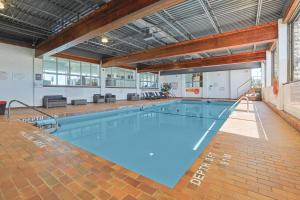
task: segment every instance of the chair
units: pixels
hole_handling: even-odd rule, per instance
[[[127,100],[130,101],[136,101],[140,100],[140,98],[138,94],[134,93],[128,93],[127,96]]]
[[[47,108],[62,107],[66,107],[67,103],[67,98],[62,96],[63,95],[52,95],[50,96],[44,96],[43,99],[43,107]]]
[[[157,92],[153,92],[155,96],[157,99],[161,99],[162,98]]]
[[[152,100],[153,98],[146,92],[142,93],[144,94],[144,99],[148,100]]]
[[[161,97],[161,98],[165,99],[169,97],[168,96],[162,92],[159,92],[159,93]]]
[[[158,98],[154,95],[154,93],[153,92],[148,92],[149,97],[154,100]]]
[[[151,97],[154,99],[159,99],[159,97],[154,94],[156,93],[152,92],[149,92]]]
[[[93,97],[93,102],[96,103],[104,103],[105,101],[105,97],[100,94],[94,94]]]
[[[112,103],[116,102],[116,95],[112,95],[111,93],[107,93],[106,95],[105,93],[105,102],[108,103]]]

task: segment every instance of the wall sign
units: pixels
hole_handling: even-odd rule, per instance
[[[42,74],[35,74],[35,80],[40,81],[42,80]]]
[[[199,94],[200,94],[200,88],[186,88],[186,92],[190,93]]]

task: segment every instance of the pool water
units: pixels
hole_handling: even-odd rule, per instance
[[[204,149],[212,138],[220,128],[229,115],[229,109],[233,103],[225,102],[212,102],[176,101],[178,102],[166,103],[152,106],[127,108],[82,115],[63,118],[58,119],[61,127],[55,134],[59,138],[97,155],[144,176],[171,188],[175,186],[176,184]]]

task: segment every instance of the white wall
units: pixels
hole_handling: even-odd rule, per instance
[[[206,98],[230,98],[230,71],[218,71],[216,72],[205,72],[203,75],[203,97]]]
[[[33,104],[33,50],[26,48],[9,45],[0,43],[0,99],[8,101],[14,99],[21,100],[31,105]]]
[[[267,51],[266,58],[266,73],[265,71],[266,87],[262,89],[263,96],[263,100],[270,103],[274,105],[277,109],[282,110],[300,119],[300,83],[287,83],[288,81],[288,33],[287,24],[282,23],[282,20],[279,20],[278,23],[279,27],[278,32],[279,37],[277,42],[278,54],[277,58],[279,65],[279,78],[278,76],[279,81],[278,88],[279,90],[278,95],[275,95],[273,91],[272,80],[272,65],[271,61],[272,57],[270,51]]]
[[[203,72],[203,88],[200,88],[200,93],[196,94],[186,91],[185,82],[185,75],[173,75],[161,76],[161,82],[172,83],[176,83],[178,87],[170,91],[178,97],[188,97],[219,98],[230,98],[234,99],[237,98],[237,88],[243,84],[251,78],[251,70],[232,70],[231,71]],[[239,90],[240,94],[249,90],[251,86],[250,80],[248,83],[242,86]]]
[[[186,96],[185,91],[185,76],[180,74],[181,75],[171,75],[161,76],[160,78],[161,84],[166,83],[171,83],[173,86],[172,90],[170,92],[176,96],[177,97],[184,97]]]
[[[235,99],[239,97],[246,92],[251,88],[251,70],[249,69],[245,69],[247,70],[234,70],[230,71],[231,82],[230,83],[231,88],[230,93],[230,98]]]

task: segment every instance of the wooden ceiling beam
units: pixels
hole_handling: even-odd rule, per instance
[[[148,61],[158,59],[180,56],[189,55],[197,53],[201,53],[221,50],[229,48],[234,48],[246,46],[256,44],[267,43],[275,41],[278,37],[278,23],[276,22],[260,25],[238,30],[233,31],[209,36],[201,38],[179,42],[175,44],[168,45],[157,48],[149,49],[128,55],[120,56],[115,57],[103,60],[103,66],[106,67],[113,66],[117,66],[123,64],[129,64]]]
[[[230,55],[220,56],[216,56],[207,58],[203,58],[187,61],[178,62],[165,64],[148,66],[149,67],[144,67],[138,70],[139,73],[149,72],[168,71],[169,71],[194,68],[205,67],[213,67],[221,65],[235,64],[244,63],[254,62],[258,62],[266,60],[266,51],[255,51],[257,52],[252,52],[242,53]]]
[[[131,22],[172,6],[185,1],[183,0],[117,0],[113,0],[108,3],[100,7],[85,17],[84,17],[69,27],[54,35],[49,37],[48,39],[41,43],[37,45],[36,50],[36,57],[44,55],[48,56],[56,54],[67,49],[83,42],[101,35],[123,26]]]
[[[295,15],[297,10],[300,5],[300,0],[291,0],[291,1],[285,13],[283,20],[284,23],[290,23],[293,18]]]

